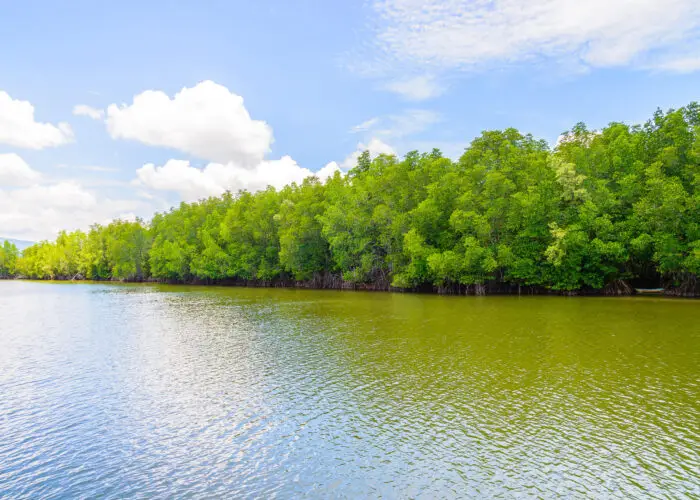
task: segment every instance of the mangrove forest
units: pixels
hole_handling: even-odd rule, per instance
[[[700,252],[700,105],[693,103],[678,110],[658,111],[643,126],[614,123],[595,131],[580,123],[561,136],[554,146],[511,128],[501,131],[487,131],[475,138],[456,162],[435,149],[429,153],[410,152],[403,157],[362,154],[353,169],[323,182],[314,176],[278,190],[228,192],[156,214],[150,222],[118,220],[83,231],[61,232],[54,242],[41,241],[20,253],[9,243],[0,250],[0,276],[39,279],[77,279],[303,286],[330,288],[398,289],[470,294],[536,292],[625,294],[635,287],[660,287],[679,295],[699,295]]]

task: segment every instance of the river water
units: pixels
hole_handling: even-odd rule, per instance
[[[700,364],[700,301],[656,298],[456,297],[382,293],[141,285],[70,284],[0,281],[0,498],[132,497],[357,498],[516,497],[691,498],[700,496]]]

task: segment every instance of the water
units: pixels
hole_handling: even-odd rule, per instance
[[[317,498],[554,497],[700,497],[699,463],[700,307],[699,301],[650,298],[460,297],[294,290],[0,282],[0,497],[244,497]]]

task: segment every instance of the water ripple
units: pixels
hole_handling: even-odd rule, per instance
[[[478,298],[277,290],[0,282],[0,497],[25,498],[101,497],[106,498],[234,497],[529,498],[700,498],[698,412],[700,308],[692,301],[488,297]]]

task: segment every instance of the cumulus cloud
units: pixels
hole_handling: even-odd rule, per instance
[[[433,76],[422,75],[410,78],[395,80],[385,85],[385,89],[398,94],[406,100],[415,101],[420,101],[436,97],[442,94],[445,89]]]
[[[17,154],[11,153],[9,154],[0,154],[0,186],[24,186],[34,184],[40,179],[41,175],[33,169]]]
[[[340,172],[342,175],[343,171],[342,170],[336,161],[331,161],[315,173],[316,177],[323,181],[334,176],[336,172]]]
[[[257,191],[272,186],[279,189],[294,182],[300,183],[307,177],[314,176],[324,181],[333,176],[338,172],[342,173],[356,166],[357,160],[363,151],[369,150],[372,158],[382,154],[396,155],[396,150],[376,137],[366,144],[358,143],[357,149],[340,164],[333,160],[316,172],[300,166],[290,156],[285,156],[278,160],[264,160],[253,168],[244,168],[232,163],[224,164],[211,162],[202,168],[193,167],[189,161],[172,159],[160,167],[150,163],[138,169],[133,185],[150,190],[176,192],[184,201],[193,201],[211,196],[217,196],[227,191],[235,192],[239,190]],[[149,198],[148,192],[142,194]]]
[[[108,107],[106,121],[109,134],[114,138],[135,140],[148,145],[169,147],[209,161],[220,163],[232,163],[243,168],[256,168],[269,150],[273,139],[271,128],[263,121],[252,119],[245,107],[242,97],[231,92],[225,87],[210,81],[204,81],[190,88],[184,88],[171,99],[168,95],[161,91],[149,90],[135,96],[132,104],[119,106],[113,104]]]
[[[46,185],[37,184],[17,189],[0,189],[0,226],[4,235],[29,240],[53,239],[60,230],[88,229],[94,223],[118,217],[122,214],[138,212],[149,214],[153,212],[151,205],[143,201],[125,200],[116,200],[100,196],[88,190],[77,182],[71,181],[64,181]]]
[[[6,91],[0,91],[0,143],[16,147],[36,150],[51,147],[59,146],[70,142],[74,139],[71,127],[66,123],[61,122],[56,125],[34,121],[34,107],[30,102],[13,99]]]
[[[111,137],[133,139],[149,145],[170,147],[211,161],[201,168],[187,160],[171,159],[162,165],[146,164],[137,170],[133,184],[141,188],[141,196],[148,198],[152,191],[176,192],[183,200],[191,201],[232,191],[244,190],[255,191],[271,186],[279,189],[293,182],[300,182],[313,175],[325,180],[341,168],[333,161],[315,173],[299,165],[289,155],[278,159],[266,159],[272,140],[272,129],[263,121],[252,119],[244,106],[242,98],[222,86],[210,81],[206,81],[181,91],[172,98],[159,91],[146,91],[136,96],[132,104],[119,107],[113,104],[108,107],[106,121]],[[370,119],[363,127],[373,126]]]
[[[53,239],[60,230],[88,229],[93,223],[138,211],[149,216],[154,208],[151,202],[113,199],[87,188],[85,183],[74,180],[51,181],[32,168],[17,154],[1,154],[0,159],[0,229],[3,236],[29,240]]]
[[[85,116],[95,120],[102,120],[104,116],[104,110],[95,108],[88,105],[76,105],[73,109],[73,114],[76,116]]]
[[[644,63],[644,58],[652,56],[672,60],[674,56],[700,41],[700,3],[695,0],[644,0],[638,1],[616,0],[544,0],[534,3],[527,0],[427,0],[418,2],[414,0],[374,0],[373,5],[380,18],[377,42],[385,54],[397,62],[406,62],[439,68],[468,68],[494,62],[521,62],[539,58],[578,61],[590,67],[609,67]]]
[[[285,156],[280,159],[263,161],[253,168],[246,168],[233,164],[210,163],[203,168],[198,168],[191,165],[189,161],[171,159],[161,166],[147,164],[137,170],[136,185],[154,190],[176,192],[187,202],[211,196],[217,196],[228,190],[234,192],[242,189],[253,191],[264,189],[269,185],[278,189],[294,182],[301,183],[305,178],[316,175],[323,180],[334,173],[334,169],[328,165],[316,173],[300,166],[290,156]]]

